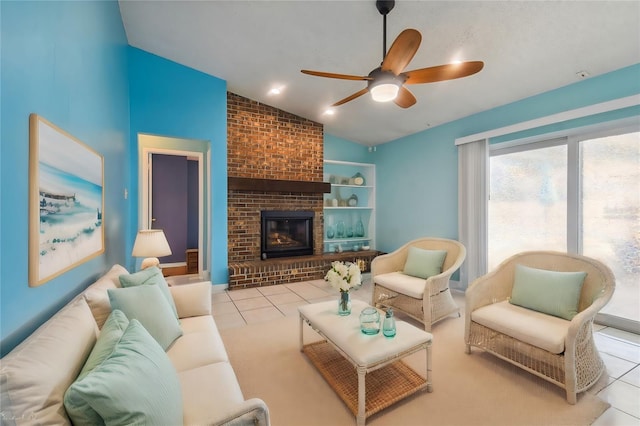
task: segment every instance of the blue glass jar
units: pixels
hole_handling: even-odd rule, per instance
[[[394,337],[396,334],[396,325],[394,316],[392,308],[388,308],[386,312],[385,317],[383,323],[383,332],[384,336],[389,337]]]
[[[380,329],[380,315],[377,309],[373,307],[367,307],[362,310],[360,316],[360,320],[361,332],[368,335],[374,335],[379,333]]]

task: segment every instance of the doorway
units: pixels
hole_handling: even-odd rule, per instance
[[[208,275],[207,254],[209,244],[206,233],[208,212],[207,186],[204,178],[208,165],[208,143],[204,142],[146,135],[139,135],[140,191],[139,229],[163,229],[172,251],[172,255],[160,258],[162,268],[165,275],[196,275],[205,279]]]

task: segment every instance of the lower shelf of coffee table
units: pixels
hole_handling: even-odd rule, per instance
[[[402,361],[398,360],[367,374],[366,379],[365,417],[368,417],[418,391],[426,388],[426,380]],[[353,414],[357,416],[358,410],[358,376],[355,367],[325,340],[304,345],[303,351],[318,370],[333,390],[337,393]]]

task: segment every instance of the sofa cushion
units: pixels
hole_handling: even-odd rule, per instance
[[[106,290],[110,288],[121,288],[119,276],[129,273],[126,269],[120,265],[115,264],[104,276],[99,278],[96,282],[91,285],[82,293],[90,308],[98,327],[101,328],[112,310],[110,304]]]
[[[143,285],[156,285],[161,290],[163,295],[166,299],[173,311],[177,319],[178,318],[176,307],[173,298],[170,293],[168,285],[159,267],[153,266],[132,274],[126,274],[119,277],[121,285],[125,288]]]
[[[182,319],[181,324],[183,331],[183,335],[167,350],[167,354],[178,372],[217,362],[225,362],[229,360],[223,342],[213,319],[210,315],[205,316],[195,317]]]
[[[58,312],[15,348],[0,361],[0,388],[2,405],[1,409],[3,418],[24,419],[26,424],[37,424],[64,425],[70,423],[63,406],[64,392],[79,374],[96,341],[97,328],[90,309],[83,298],[77,297]]]
[[[219,362],[188,370],[179,373],[179,378],[182,389],[184,404],[184,415],[183,424],[190,425],[220,424],[220,420],[228,418],[235,410],[238,405],[243,402],[244,398],[231,364],[227,362]]]
[[[165,350],[183,333],[179,323],[172,310],[158,286],[152,285],[142,285],[134,287],[115,289],[109,289],[108,294],[113,309],[119,309],[126,315],[129,320],[136,319],[143,325],[162,347]]]
[[[181,424],[183,418],[181,389],[177,374],[164,351],[138,321],[134,319],[130,323],[115,346],[113,352],[99,365],[83,378],[76,381],[69,387],[65,396],[65,405],[75,424],[93,424],[90,418],[83,417],[83,409],[98,414],[106,425],[141,424],[161,424],[174,425]]]
[[[447,254],[447,250],[428,250],[410,246],[408,250],[407,258],[405,263],[403,272],[408,275],[424,279],[442,273],[442,267]]]
[[[176,285],[169,287],[170,292],[175,304],[179,318],[183,318],[200,316],[211,315],[211,282],[200,282],[190,284]]]
[[[565,351],[565,340],[571,323],[570,321],[511,304],[507,300],[482,307],[472,312],[471,317],[472,321],[521,341],[555,354],[559,354]]]
[[[426,282],[425,279],[407,275],[401,272],[392,272],[375,276],[375,283],[394,291],[396,291],[417,299],[422,299],[424,294]]]
[[[587,272],[560,272],[533,268],[516,264],[514,283],[510,302],[513,304],[565,319],[570,320],[576,315],[583,283]]]

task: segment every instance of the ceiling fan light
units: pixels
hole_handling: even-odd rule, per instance
[[[371,96],[374,101],[379,102],[388,102],[394,100],[397,96],[399,89],[399,85],[392,83],[383,83],[375,86],[370,89]]]

